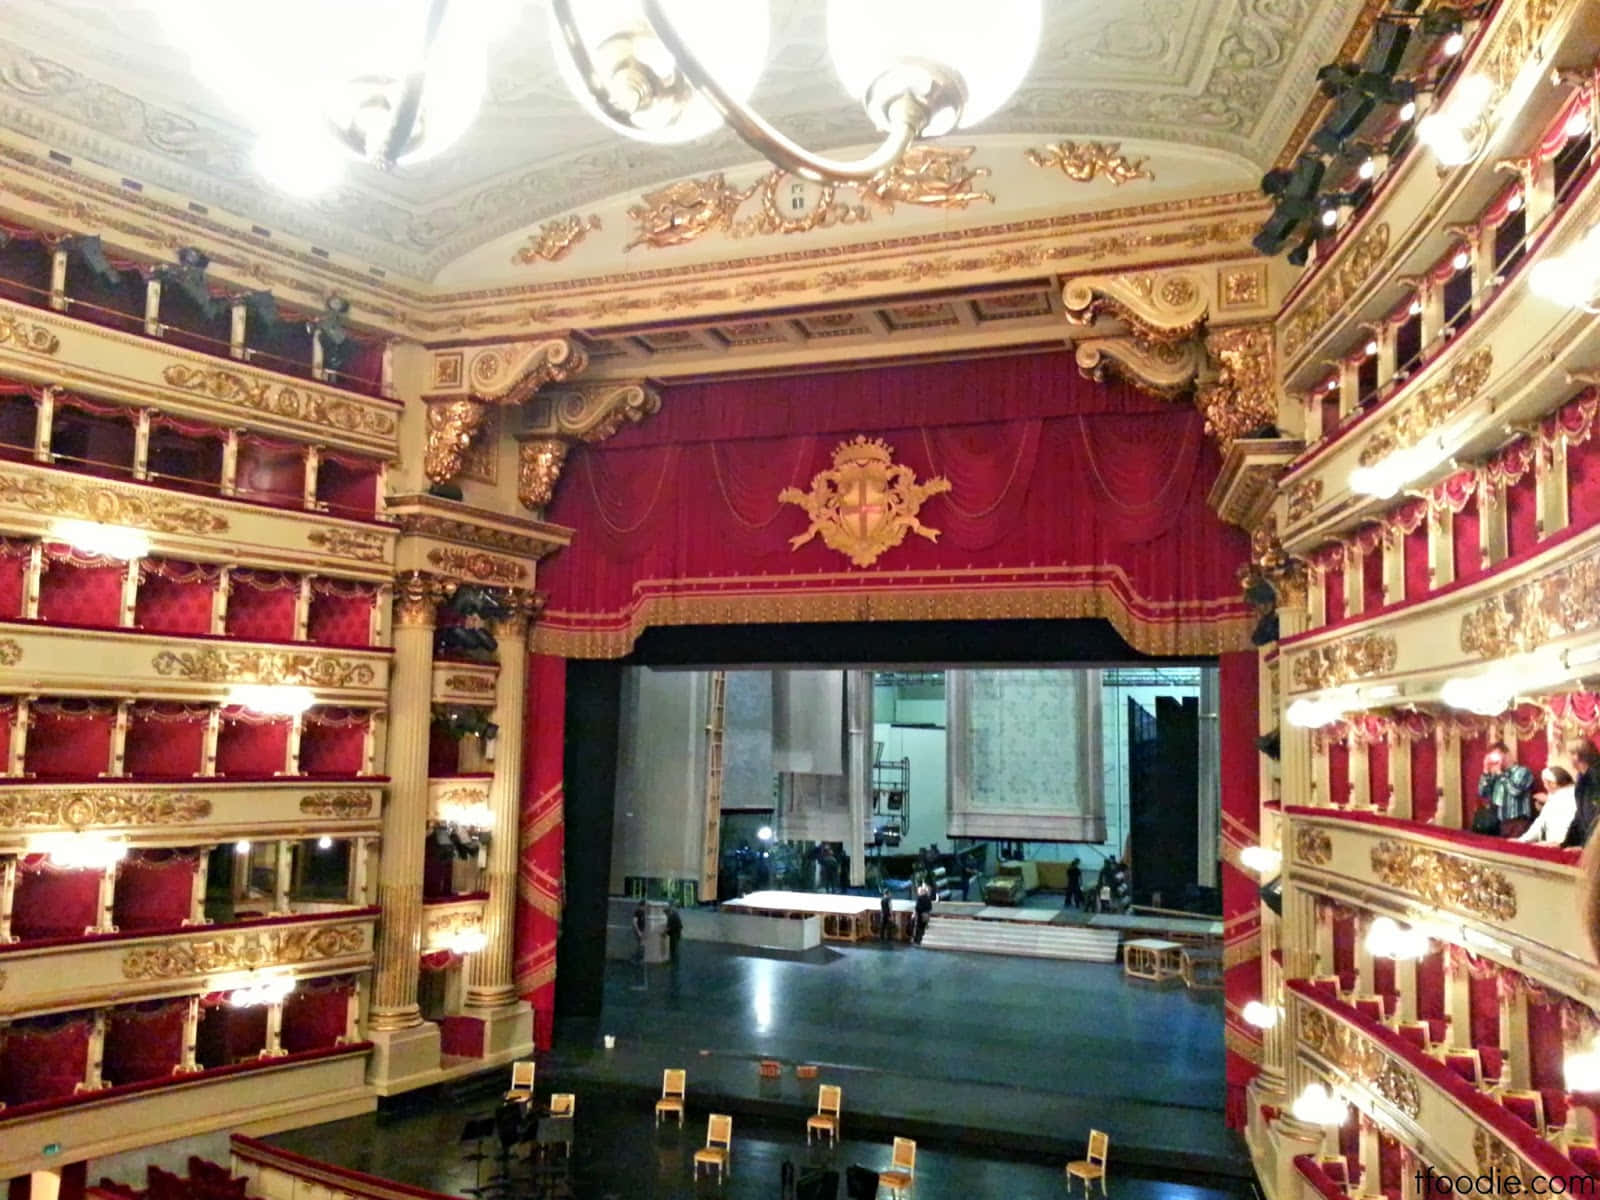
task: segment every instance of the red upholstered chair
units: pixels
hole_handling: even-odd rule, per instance
[[[1317,1164],[1328,1179],[1340,1190],[1348,1191],[1349,1185],[1349,1175],[1347,1161],[1341,1156],[1325,1156],[1317,1160]]]
[[[1332,999],[1340,999],[1340,981],[1337,975],[1316,976],[1310,980],[1311,986]]]
[[[1444,1051],[1443,1060],[1446,1067],[1455,1072],[1474,1086],[1479,1088],[1483,1087],[1482,1066],[1477,1051],[1453,1048],[1449,1048]]]
[[[1544,1088],[1539,1090],[1543,1105],[1544,1117],[1547,1122],[1546,1137],[1552,1137],[1564,1131],[1568,1118],[1569,1104],[1567,1094],[1562,1088]]]
[[[1355,1005],[1358,1012],[1363,1016],[1377,1023],[1382,1024],[1385,1016],[1382,1001],[1379,996],[1356,996]]]
[[[1538,1092],[1525,1090],[1507,1090],[1500,1095],[1500,1102],[1506,1110],[1523,1121],[1536,1131],[1543,1135],[1545,1127],[1544,1113],[1542,1095]]]
[[[1400,998],[1398,993],[1385,992],[1379,994],[1383,1014],[1385,1021],[1393,1021],[1398,1013]]]
[[[1351,970],[1349,971],[1341,971],[1337,973],[1339,989],[1342,994],[1348,995],[1354,992],[1359,980],[1358,972]]]
[[[1600,1176],[1600,1152],[1592,1141],[1571,1143],[1567,1152],[1569,1157],[1580,1170],[1592,1176]]]
[[[100,871],[55,867],[41,856],[22,861],[17,877],[12,920],[12,935],[23,941],[81,937],[98,924]]]
[[[1428,1025],[1430,1043],[1434,1045],[1441,1045],[1448,1040],[1450,1025],[1450,1020],[1447,1016],[1439,1018],[1426,1018],[1424,1022]]]
[[[1424,1022],[1401,1022],[1397,1027],[1397,1032],[1400,1037],[1422,1051],[1427,1051],[1429,1047],[1429,1036],[1428,1025]]]
[[[1480,1045],[1475,1048],[1479,1057],[1482,1073],[1482,1087],[1491,1088],[1499,1085],[1504,1079],[1505,1052],[1500,1047]]]

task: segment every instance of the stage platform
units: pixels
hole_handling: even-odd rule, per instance
[[[726,911],[786,917],[817,916],[822,920],[823,941],[856,942],[876,936],[875,922],[880,910],[880,900],[857,895],[768,890],[751,893],[739,899],[724,902],[719,906]],[[901,913],[910,913],[913,905],[908,901],[891,901],[891,907]]]
[[[1089,914],[1082,923],[1094,929],[1116,930],[1122,933],[1125,939],[1155,937],[1162,937],[1183,942],[1220,943],[1223,936],[1222,920],[1209,918],[1138,914]]]

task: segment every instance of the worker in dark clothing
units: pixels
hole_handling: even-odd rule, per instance
[[[881,892],[880,907],[880,942],[887,942],[891,940],[892,915],[892,906],[890,894],[887,888],[882,888]]]
[[[683,928],[682,920],[677,907],[675,903],[669,903],[666,914],[666,924],[665,929],[669,947],[669,957],[672,963],[676,964],[678,960],[678,950]]]
[[[923,884],[918,889],[914,906],[915,921],[914,944],[921,944],[930,919],[934,899],[933,890],[929,884]]]
[[[1067,883],[1064,907],[1080,908],[1084,907],[1084,895],[1082,889],[1082,870],[1078,860],[1074,858],[1070,863],[1066,873]]]

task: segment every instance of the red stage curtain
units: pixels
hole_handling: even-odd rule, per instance
[[[80,937],[97,925],[101,872],[93,870],[71,870],[59,868],[42,859],[32,861],[25,859],[18,870],[12,921],[12,934],[22,941]]]
[[[659,414],[600,445],[576,447],[549,516],[584,530],[584,537],[544,569],[552,600],[534,635],[539,651],[585,657],[621,656],[649,624],[982,617],[1103,617],[1145,652],[1200,654],[1243,647],[1248,626],[1233,574],[1246,553],[1241,534],[1221,524],[1204,502],[1218,462],[1194,410],[1142,397],[1129,387],[1086,382],[1061,354],[671,387]],[[835,445],[857,434],[882,438],[920,481],[943,474],[954,490],[928,499],[920,518],[940,533],[937,543],[913,534],[868,569],[855,567],[816,538],[795,550],[788,542],[807,530],[804,512],[777,500],[783,487],[807,488],[816,474],[831,467]]]
[[[282,1048],[291,1053],[331,1048],[345,1034],[349,999],[354,989],[354,981],[345,976],[330,979],[303,982],[285,999],[281,1031]]]
[[[83,555],[66,546],[46,544],[46,559],[40,581],[38,617],[43,621],[55,624],[116,627],[120,624],[123,585],[127,572],[127,564],[118,561]]]
[[[364,763],[364,738],[372,716],[366,710],[328,709],[311,709],[304,715],[299,758],[300,773],[308,775],[353,776],[362,774]]]
[[[107,1015],[102,1074],[108,1084],[123,1085],[170,1077],[182,1061],[187,1001],[178,999],[112,1008]]]
[[[1565,1050],[1562,1019],[1562,1002],[1540,1003],[1530,997],[1527,1004],[1527,1030],[1531,1086],[1534,1090],[1553,1089],[1565,1089],[1564,1066]]]
[[[288,744],[293,719],[285,717],[263,717],[232,706],[223,707],[217,750],[216,773],[222,776],[267,776],[281,774],[286,770]]]
[[[564,810],[563,781],[565,742],[564,731],[566,663],[562,658],[535,654],[529,664],[525,731],[526,750],[520,811],[520,852],[515,948],[515,973],[518,992],[533,1005],[536,1043],[540,1049],[549,1049],[553,1027],[556,951],[560,913],[564,848]]]
[[[170,703],[141,701],[131,706],[124,751],[123,773],[133,777],[167,779],[198,776],[203,768],[204,744],[209,712],[207,707]]]
[[[317,644],[331,646],[370,647],[371,643],[372,616],[377,591],[373,585],[317,579],[312,582],[307,625],[307,640]]]
[[[1261,997],[1259,879],[1237,865],[1240,850],[1259,843],[1259,752],[1255,745],[1258,727],[1258,660],[1255,651],[1241,651],[1220,657],[1218,685],[1220,794],[1224,850],[1221,872],[1224,925],[1224,980],[1227,1085],[1225,1116],[1231,1128],[1242,1128],[1247,1118],[1246,1085],[1259,1069],[1261,1032],[1242,1019],[1244,1005]]]
[[[0,1036],[0,1102],[11,1105],[71,1097],[86,1078],[92,1021],[87,1014],[80,1013],[15,1021]]]
[[[236,569],[232,573],[225,617],[225,629],[228,636],[245,640],[286,642],[294,640],[296,611],[300,581],[298,576],[285,573]]]
[[[1328,772],[1329,790],[1328,802],[1334,806],[1347,807],[1350,802],[1349,745],[1348,734],[1336,740],[1330,740],[1328,744],[1328,754],[1329,768]]]
[[[29,710],[29,727],[24,758],[24,773],[41,779],[95,779],[109,772],[115,708],[109,702],[40,699],[33,702]]]
[[[189,919],[195,879],[200,864],[197,853],[169,850],[134,851],[119,865],[113,900],[113,922],[122,933],[174,927]]]
[[[1419,1020],[1442,1020],[1446,1014],[1444,951],[1437,943],[1430,942],[1431,951],[1416,962],[1417,1016]]]
[[[1433,735],[1425,735],[1410,741],[1412,805],[1412,819],[1420,823],[1431,821],[1437,811],[1439,790],[1437,775],[1437,742]]]
[[[1501,1044],[1498,980],[1494,973],[1469,973],[1468,980],[1469,993],[1470,1037],[1472,1047],[1485,1046],[1498,1048]]]
[[[247,1008],[235,1008],[224,1002],[203,1008],[197,1033],[196,1056],[198,1064],[204,1068],[214,1068],[257,1058],[266,1047],[267,1007],[258,1005]]]
[[[220,568],[174,560],[145,559],[141,564],[140,580],[136,596],[134,626],[153,632],[177,635],[210,635],[214,599],[220,576]]]
[[[24,611],[25,577],[31,550],[31,543],[28,539],[0,537],[0,620],[20,619]]]

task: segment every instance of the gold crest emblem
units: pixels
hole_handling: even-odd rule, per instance
[[[916,515],[928,497],[951,491],[951,482],[940,476],[919,484],[911,467],[892,462],[892,449],[880,439],[870,440],[860,436],[835,448],[832,469],[820,472],[813,478],[809,493],[790,486],[779,494],[780,502],[798,505],[806,511],[812,522],[805,532],[789,540],[795,550],[820,534],[826,546],[849,557],[854,566],[871,566],[882,554],[900,544],[909,531],[936,543],[940,531],[925,526]]]

